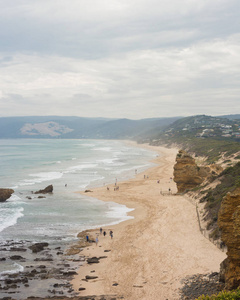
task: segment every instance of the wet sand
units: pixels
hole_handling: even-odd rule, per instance
[[[113,295],[122,296],[126,299],[131,300],[144,299],[149,300],[154,299],[180,299],[179,289],[182,285],[182,280],[188,276],[219,271],[219,264],[227,256],[201,235],[199,230],[195,206],[192,202],[183,196],[175,195],[177,191],[176,186],[172,179],[177,149],[169,149],[162,147],[144,146],[160,153],[154,161],[157,165],[138,175],[133,179],[118,183],[119,190],[114,191],[114,185],[109,185],[109,190],[105,187],[94,189],[90,196],[105,201],[113,201],[135,209],[128,214],[135,218],[113,226],[102,227],[108,233],[105,237],[97,230],[89,231],[94,240],[98,235],[98,245],[91,243],[81,252],[81,256],[90,257],[104,257],[95,264],[84,264],[79,270],[72,283],[76,292],[80,288],[86,288],[78,294],[82,296],[97,295]],[[86,276],[94,276],[98,278],[86,280]],[[109,234],[111,229],[113,233],[113,239]]]

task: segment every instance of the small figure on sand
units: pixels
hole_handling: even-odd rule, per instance
[[[89,237],[90,236],[86,235],[86,241],[89,242]]]
[[[103,229],[101,227],[100,230],[100,234],[102,234]]]
[[[95,241],[96,243],[96,247],[98,245],[98,241],[99,241],[97,236]]]
[[[169,188],[169,195],[171,192],[171,188]]]
[[[107,187],[108,192],[109,191],[109,187]]]
[[[113,236],[113,232],[112,229],[109,233],[112,240]]]
[[[103,232],[104,238],[106,235],[106,231]]]

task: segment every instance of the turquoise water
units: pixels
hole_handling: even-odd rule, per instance
[[[0,204],[0,243],[4,244],[6,240],[25,240],[37,242],[43,240],[53,244],[66,243],[75,239],[77,233],[82,230],[119,222],[128,219],[127,212],[130,211],[127,207],[110,202],[103,202],[74,192],[91,188],[95,186],[101,186],[135,176],[135,170],[141,171],[153,165],[149,162],[157,154],[144,149],[129,146],[123,142],[117,141],[89,140],[40,140],[30,139],[22,140],[0,140],[0,188],[13,188],[15,192],[7,202]],[[41,199],[36,195],[31,193],[50,185],[54,187],[53,194]]]

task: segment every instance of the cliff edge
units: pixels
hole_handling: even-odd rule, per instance
[[[178,193],[183,193],[190,189],[191,189],[200,185],[210,174],[210,169],[211,168],[202,166],[200,167],[196,164],[195,159],[188,154],[188,153],[183,150],[180,150],[176,158],[176,163],[174,166],[174,181],[175,181],[177,185]]]
[[[221,266],[222,280],[225,281],[225,288],[229,290],[236,288],[240,286],[240,230],[240,186],[233,191],[234,192],[229,192],[224,198],[221,205],[218,216],[218,225],[221,230],[221,237],[222,241],[226,244],[228,248],[227,254],[228,258],[222,262]]]

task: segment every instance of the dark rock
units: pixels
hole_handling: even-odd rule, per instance
[[[75,271],[69,271],[67,272],[63,272],[63,275],[66,276],[71,276],[79,274]]]
[[[39,265],[41,266],[37,266],[37,268],[44,269],[47,267],[44,265]]]
[[[5,261],[7,259],[5,258],[0,258],[0,261]]]
[[[40,190],[35,192],[34,194],[41,194],[52,193],[53,191],[53,187],[54,186],[50,185],[45,188],[46,189]]]
[[[27,199],[31,200],[32,198],[30,196],[26,196]]]
[[[11,251],[16,251],[21,252],[25,252],[28,250],[24,248],[20,248],[12,247],[8,250]]]
[[[99,258],[95,257],[91,257],[93,258],[88,258],[87,261],[88,264],[99,263]]]
[[[15,190],[11,189],[0,188],[0,202],[4,202],[11,197],[11,195],[15,192],[13,191]]]
[[[91,276],[87,275],[84,277],[88,280],[95,279],[99,277],[97,276]]]
[[[81,291],[85,290],[87,289],[82,287],[77,290]]]
[[[114,283],[114,284],[111,285],[113,286],[118,286],[119,284],[118,283]]]
[[[47,198],[44,196],[38,196],[38,199]]]
[[[16,255],[14,255],[9,258],[12,260],[19,260],[24,259],[22,256]]]
[[[36,253],[41,251],[45,249],[43,248],[48,246],[48,243],[46,243],[42,242],[44,243],[38,243],[34,244],[28,248],[31,249],[33,253]]]
[[[85,190],[85,193],[92,192],[91,190]]]
[[[37,258],[33,260],[35,261],[44,262],[49,261],[53,261],[53,259],[51,258]]]

